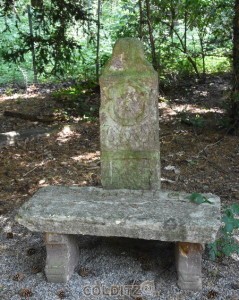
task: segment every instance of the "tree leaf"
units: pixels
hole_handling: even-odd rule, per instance
[[[205,203],[214,204],[206,198],[206,197],[199,193],[192,193],[191,195],[187,197],[190,201],[196,204],[200,204]]]
[[[234,228],[234,220],[235,222],[234,218],[231,218],[227,216],[224,216],[222,219],[222,220],[225,224],[224,228],[222,229],[227,233],[232,233],[232,232]]]
[[[235,203],[231,205],[231,210],[232,208],[233,213],[238,214],[239,214],[239,204]]]

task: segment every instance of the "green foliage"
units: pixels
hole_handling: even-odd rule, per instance
[[[32,45],[34,44],[37,67],[37,74],[45,74],[49,73],[56,75],[61,75],[65,73],[65,69],[70,64],[74,62],[74,56],[76,51],[80,51],[81,46],[78,40],[70,32],[72,26],[83,26],[85,21],[87,21],[89,17],[84,9],[81,1],[65,1],[56,0],[52,1],[42,1],[41,5],[37,6],[32,9],[33,13],[34,35],[29,34],[29,30],[20,30],[19,25],[21,20],[16,10],[12,10],[12,15],[9,16],[10,20],[8,22],[12,23],[10,18],[15,17],[15,30],[17,34],[14,45],[11,47],[3,47],[1,55],[7,61],[17,63],[24,62],[28,53],[32,50]],[[23,5],[24,9],[22,11],[24,18],[26,18],[27,8],[25,1],[21,1],[19,0],[18,3]],[[6,30],[11,30],[8,25]],[[6,19],[8,16],[4,15]]]
[[[209,255],[212,260],[214,260],[218,257],[225,256],[229,256],[234,253],[238,253],[239,255],[239,247],[238,243],[236,243],[233,237],[235,230],[239,229],[239,204],[234,204],[229,207],[225,209],[222,218],[223,226],[220,228],[219,239],[214,242],[215,243],[208,244]]]
[[[206,68],[207,74],[219,73],[230,72],[231,68],[231,60],[229,57],[225,56],[225,53],[221,53],[215,52],[215,56],[214,54],[207,57],[206,58]],[[199,64],[200,66],[201,68],[201,64]],[[216,54],[217,53],[219,54]]]
[[[175,0],[171,1],[157,0],[153,0],[152,13],[154,20],[154,27],[158,37],[156,41],[157,48],[160,49],[160,63],[161,76],[165,74],[173,75],[179,77],[184,76],[188,76],[194,73],[201,79],[208,72],[228,71],[230,67],[229,60],[226,56],[232,49],[232,26],[233,0],[224,1],[220,0],[210,1],[202,0],[192,1],[188,0],[180,1]]]
[[[138,36],[138,1],[133,0],[135,1],[122,1],[122,3],[117,22],[114,25],[114,30],[112,33],[112,38],[115,40],[119,38],[120,37],[127,37]]]
[[[213,204],[213,202],[209,201],[205,196],[199,193],[192,193],[189,197],[188,195],[188,199],[193,203],[198,204],[206,203]]]
[[[14,91],[11,87],[7,87],[5,91],[5,94],[8,96],[12,96],[14,92]]]
[[[0,79],[0,84],[4,77],[11,76],[12,80],[22,80],[22,75],[18,68],[19,66],[26,71],[30,83],[33,78],[31,68],[31,54],[32,46],[34,42],[38,75],[43,74],[39,79],[48,78],[53,75],[61,79],[72,77],[87,80],[95,78],[97,27],[97,0],[77,1],[58,0],[32,1],[32,9],[33,37],[29,32],[27,6],[31,2],[24,0],[16,0],[14,1],[2,1],[0,8]],[[232,49],[232,19],[234,0],[184,0],[180,1],[150,0],[151,20],[155,45],[156,60],[159,64],[159,75],[167,81],[171,78],[186,77],[196,74],[199,78],[206,73],[225,71],[230,70],[230,59],[228,55]],[[112,46],[118,38],[128,36],[142,38],[149,60],[152,60],[152,45],[149,34],[148,17],[146,10],[145,1],[135,0],[104,0],[102,6],[100,36],[100,68],[102,68],[112,52]],[[140,12],[140,2],[142,7]]]

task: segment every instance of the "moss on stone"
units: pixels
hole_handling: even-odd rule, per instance
[[[101,175],[103,187],[109,189],[160,189],[160,159],[158,129],[158,114],[157,103],[158,81],[157,74],[144,56],[143,45],[139,40],[130,38],[119,39],[115,46],[112,57],[106,66],[100,79],[102,101],[100,110],[101,122]]]
[[[124,74],[129,74],[132,76],[148,76],[153,74],[157,75],[151,64],[147,61],[145,57],[142,43],[138,39],[134,38],[122,38],[117,41],[114,47],[113,51],[114,55],[112,57],[108,62],[105,67],[102,74],[104,76],[110,75],[111,76],[115,74],[119,75],[121,74],[126,75]]]

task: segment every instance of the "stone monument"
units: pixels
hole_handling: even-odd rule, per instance
[[[158,76],[152,67],[145,58],[142,44],[139,40],[130,38],[122,38],[115,45],[112,57],[106,66],[100,79],[101,93],[100,124],[101,123],[100,133],[101,141],[101,180],[103,188],[110,189],[152,189],[156,190],[160,188],[160,163],[159,140],[158,99]]]
[[[71,276],[80,259],[78,245],[75,236],[79,234],[85,235],[125,237],[132,238],[176,242],[176,264],[178,275],[178,286],[183,289],[200,290],[202,287],[201,260],[204,244],[214,241],[220,225],[220,198],[211,194],[203,194],[210,202],[198,205],[189,201],[189,194],[182,192],[164,191],[160,190],[159,128],[158,121],[158,76],[144,56],[142,45],[137,39],[125,38],[119,40],[115,45],[112,58],[106,66],[100,79],[102,101],[100,111],[101,130],[100,128],[101,142],[102,188],[92,187],[77,187],[51,186],[42,188],[26,203],[22,206],[16,218],[18,222],[33,231],[44,232],[47,254],[45,273],[49,282],[66,282]]]

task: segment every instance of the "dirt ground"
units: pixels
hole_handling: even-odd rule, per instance
[[[2,145],[0,149],[0,212],[3,214],[18,207],[41,187],[47,185],[59,185],[100,186],[100,156],[99,123],[97,118],[92,119],[80,118],[75,115],[71,117],[65,117],[62,102],[51,96],[51,91],[58,87],[50,85],[28,86],[27,91],[15,90],[11,87],[0,88],[0,133],[25,131],[43,128],[47,130],[54,129],[48,136],[37,136],[31,135],[21,140],[16,141],[12,140],[12,145]],[[209,192],[214,193],[221,197],[222,202],[225,206],[239,201],[239,134],[230,135],[222,128],[224,112],[222,105],[229,87],[229,76],[211,76],[205,84],[198,84],[192,81],[174,84],[168,92],[160,90],[159,103],[161,154],[162,188],[180,191],[197,192]],[[12,111],[37,116],[39,120],[25,120],[20,118],[5,116],[3,111]],[[99,94],[95,93],[88,99],[89,105],[93,102],[99,105]],[[41,118],[48,118],[50,122],[41,122]]]

